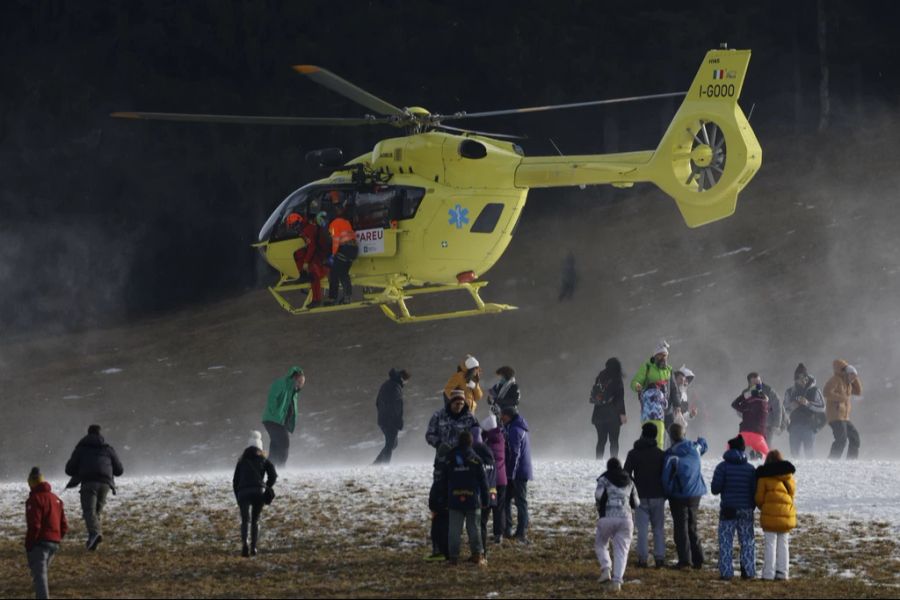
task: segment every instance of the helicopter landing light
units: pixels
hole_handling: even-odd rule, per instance
[[[458,283],[471,283],[475,281],[478,277],[475,272],[470,270],[460,273],[456,276]]]

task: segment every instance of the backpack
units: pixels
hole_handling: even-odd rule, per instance
[[[613,401],[605,395],[605,388],[598,377],[591,389],[589,401],[592,404],[600,406],[605,406],[611,403]]]

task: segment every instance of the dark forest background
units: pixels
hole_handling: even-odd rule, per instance
[[[846,3],[829,1],[710,3],[698,9],[675,8],[675,3],[606,2],[518,3],[461,2],[206,2],[2,2],[0,12],[0,331],[84,329],[233,295],[268,283],[272,275],[250,247],[268,213],[289,192],[317,176],[302,160],[306,150],[340,145],[348,156],[360,155],[394,130],[372,129],[347,130],[134,122],[110,119],[110,111],[131,110],[264,115],[358,116],[366,111],[295,74],[291,64],[319,64],[399,106],[422,105],[435,112],[490,110],[686,89],[705,51],[722,43],[754,51],[742,102],[764,147],[764,169],[807,170],[820,149],[843,143],[868,121],[896,105],[900,88],[896,4],[889,2]],[[524,145],[528,154],[555,153],[550,138],[566,153],[652,149],[677,108],[672,101],[541,114],[479,122],[481,129],[529,135]],[[527,212],[535,219],[549,211],[578,210],[570,191],[536,192]]]

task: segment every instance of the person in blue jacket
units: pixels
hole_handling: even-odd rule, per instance
[[[756,479],[755,469],[748,461],[744,439],[740,435],[728,441],[729,449],[723,454],[723,461],[716,466],[711,484],[711,492],[715,495],[721,495],[720,512],[718,530],[719,554],[718,566],[721,580],[731,580],[734,574],[733,563],[733,541],[735,529],[737,529],[741,550],[740,554],[741,574],[742,579],[753,579],[755,575],[755,555],[754,522]]]
[[[506,467],[508,483],[506,502],[506,531],[503,537],[512,538],[512,526],[511,505],[515,503],[517,515],[515,539],[520,542],[528,544],[527,533],[529,518],[527,500],[527,484],[533,477],[528,424],[514,406],[506,406],[501,413],[501,417],[506,435]]]
[[[672,446],[666,451],[662,477],[663,489],[668,500],[673,522],[674,538],[678,559],[674,567],[679,569],[692,566],[696,569],[702,568],[704,560],[703,549],[697,533],[697,516],[701,497],[708,492],[701,471],[701,455],[707,451],[708,447],[706,440],[701,437],[694,441],[684,439],[684,427],[678,423],[674,423],[669,430]]]

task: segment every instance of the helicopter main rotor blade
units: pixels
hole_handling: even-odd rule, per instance
[[[480,135],[488,137],[508,139],[528,139],[527,136],[507,134],[495,133],[471,130],[454,127],[442,124],[436,126],[441,129],[444,129],[456,132]]]
[[[435,120],[452,120],[472,118],[478,118],[504,115],[529,113],[554,110],[577,108],[592,106],[613,104],[683,96],[688,92],[674,92],[667,93],[637,96],[582,102],[504,110],[490,111],[471,113],[462,112],[449,115],[434,115]]]
[[[391,120],[387,118],[329,118],[307,117],[277,117],[255,116],[198,114],[175,113],[139,112],[115,112],[110,115],[117,118],[187,122],[227,123],[232,124],[245,124],[319,126],[351,126],[389,124]]]
[[[296,65],[292,68],[299,73],[305,75],[317,83],[381,115],[402,116],[407,115],[403,110],[377,97],[327,70],[311,65]]]

